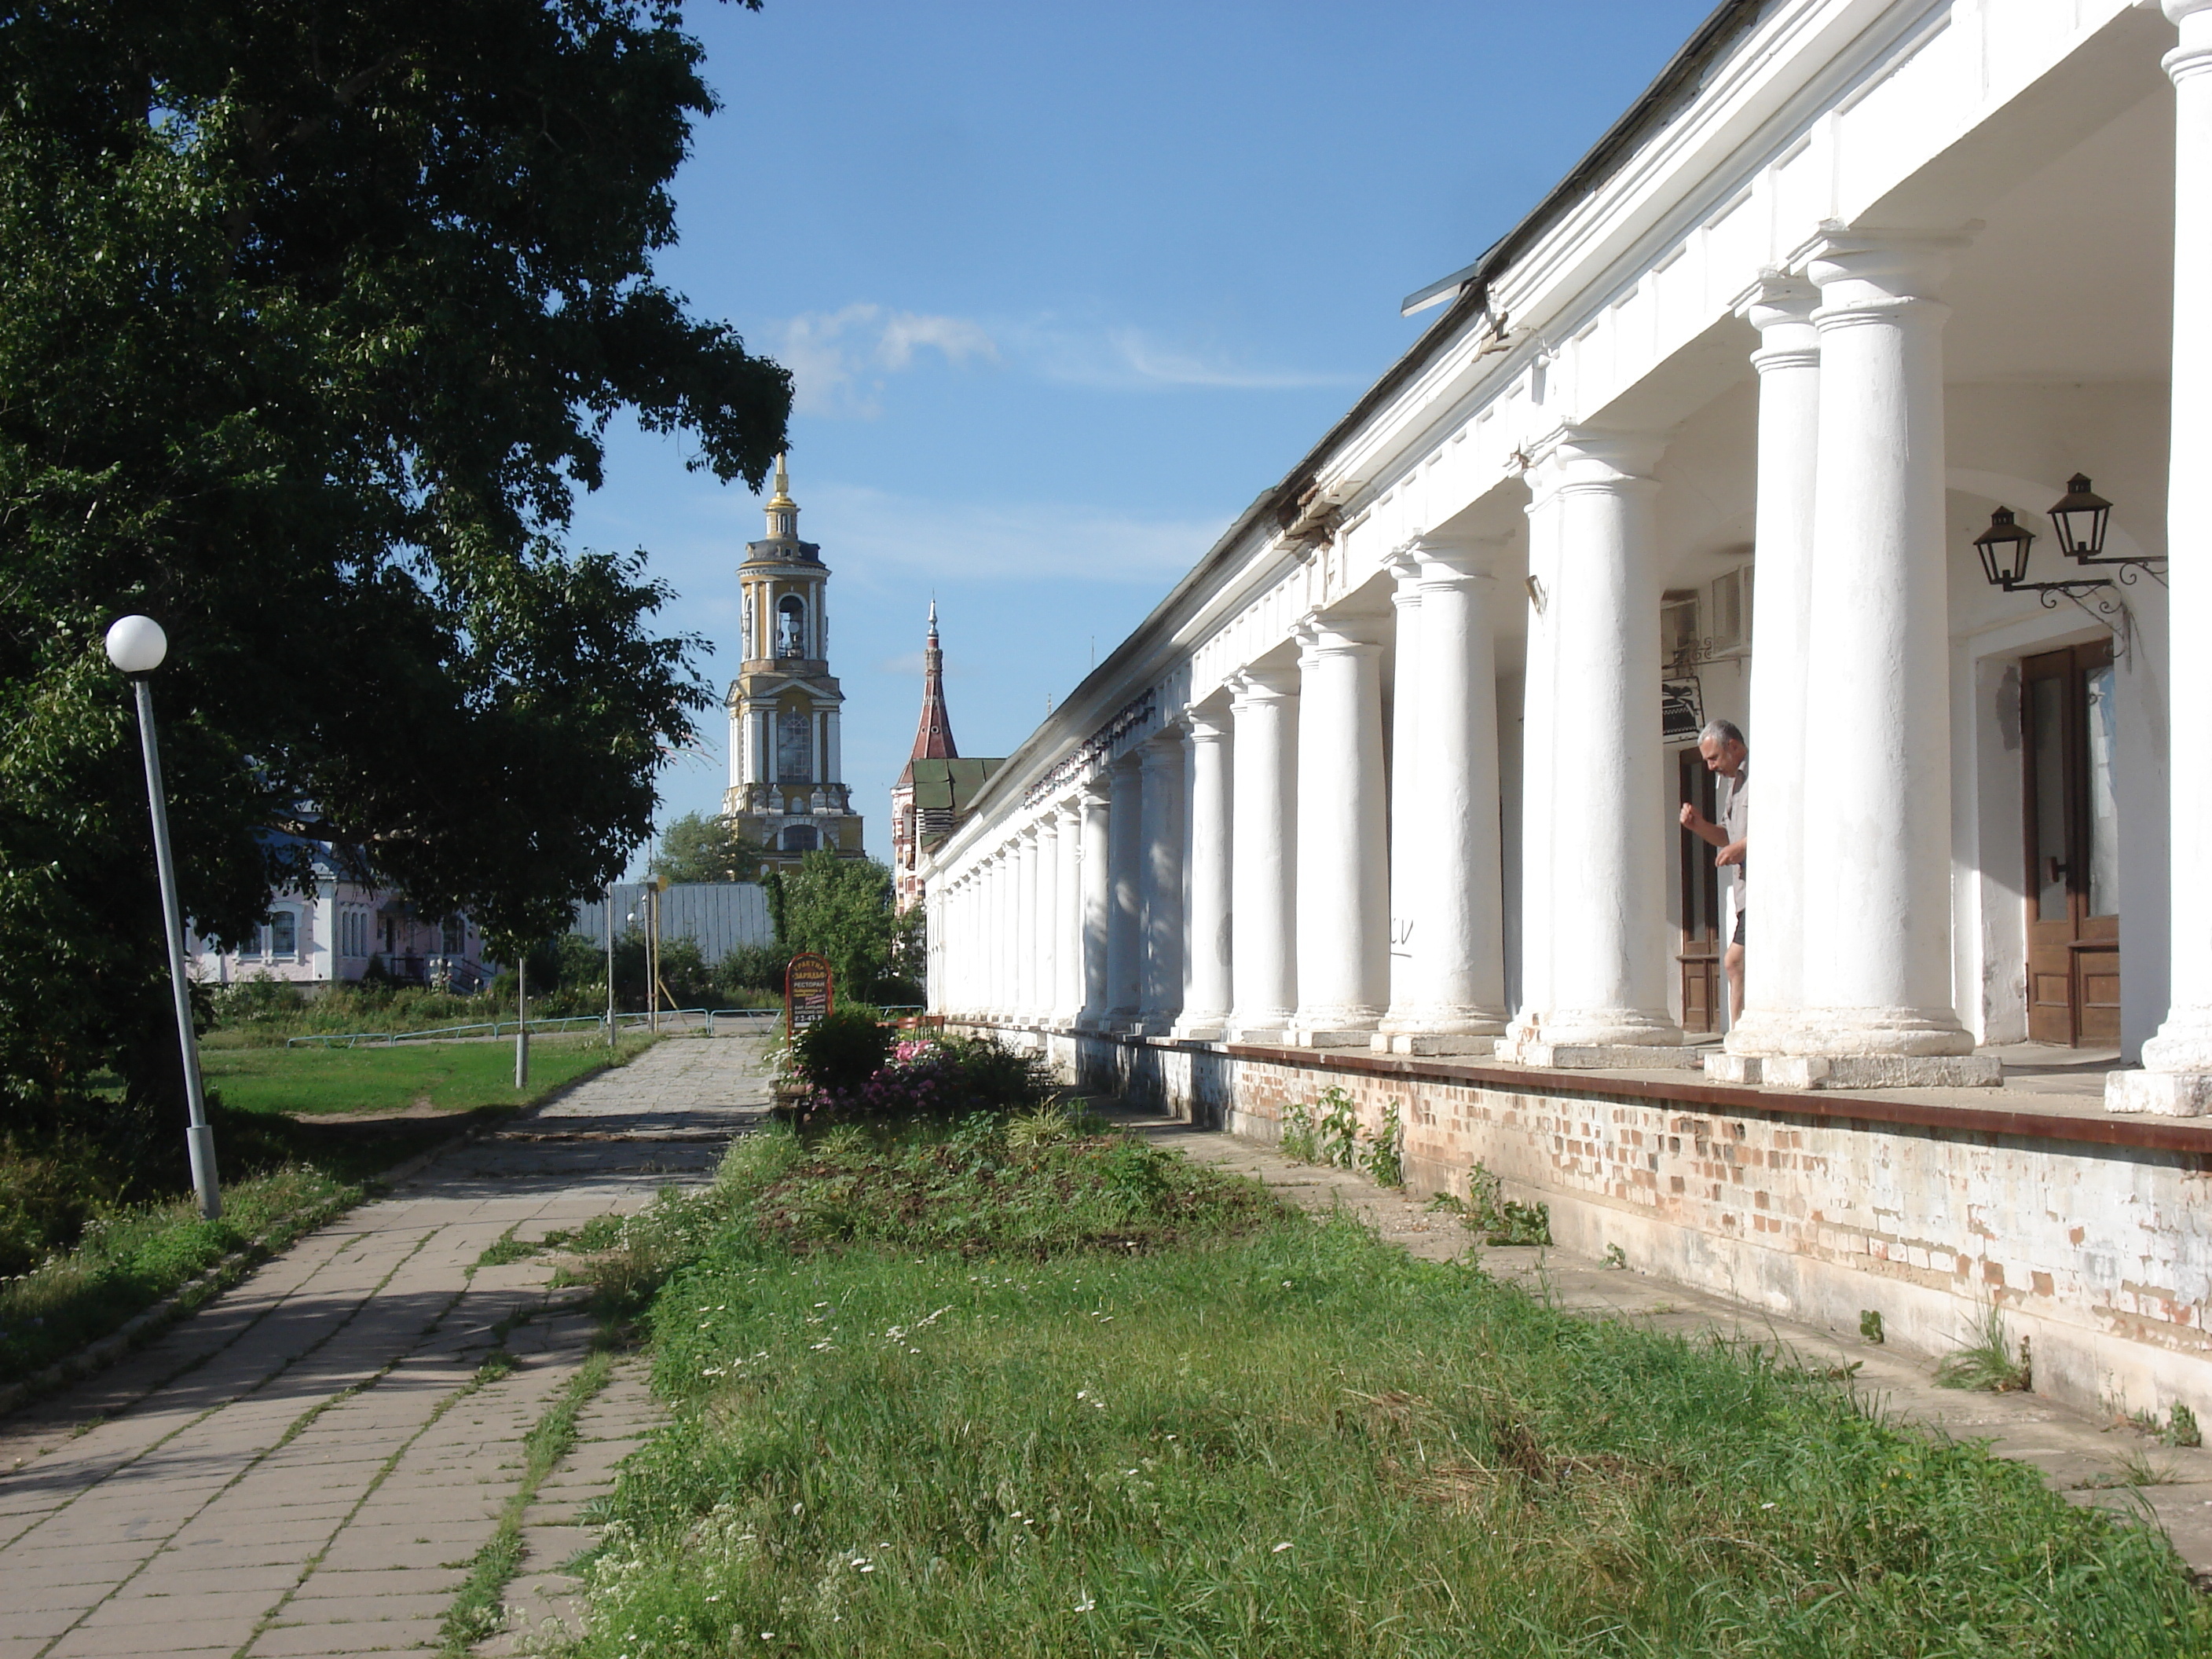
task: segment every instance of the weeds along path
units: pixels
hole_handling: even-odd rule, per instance
[[[305,1240],[125,1362],[0,1426],[0,1659],[133,1654],[276,1656],[439,1651],[457,1636],[447,1614],[518,1533],[517,1498],[558,1493],[567,1465],[610,1463],[642,1425],[643,1395],[633,1378],[589,1362],[592,1326],[570,1292],[550,1289],[554,1261],[518,1247],[599,1215],[641,1208],[660,1188],[708,1180],[731,1135],[757,1122],[768,1105],[757,1039],[673,1040],[585,1083],[499,1133],[460,1149]]]
[[[2033,1394],[1971,1392],[1937,1387],[1929,1365],[1913,1355],[1834,1332],[1770,1316],[1749,1306],[1553,1247],[1484,1247],[1479,1251],[1485,1269],[1581,1315],[1632,1320],[1662,1332],[1787,1348],[1798,1364],[1850,1376],[1854,1388],[1890,1415],[1964,1441],[1987,1441],[1995,1455],[2033,1466],[2069,1501],[2154,1516],[2202,1583],[2212,1583],[2212,1450],[2165,1446],[2122,1423],[2100,1422]],[[1304,1209],[1323,1213],[1341,1207],[1416,1256],[1443,1261],[1466,1254],[1473,1241],[1457,1217],[1346,1170],[1296,1163],[1272,1148],[1178,1121],[1118,1110],[1110,1116],[1193,1159],[1248,1175]]]

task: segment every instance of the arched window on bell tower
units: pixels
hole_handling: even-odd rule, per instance
[[[805,616],[805,602],[794,594],[783,597],[777,607],[777,630],[775,654],[779,658],[803,658],[807,657]]]

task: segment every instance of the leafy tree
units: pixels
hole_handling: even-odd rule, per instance
[[[662,834],[660,850],[651,862],[651,872],[665,877],[671,883],[723,883],[754,881],[759,872],[760,849],[740,835],[728,818],[693,811],[675,819]]]
[[[173,1152],[177,1097],[147,823],[128,694],[100,649],[113,617],[143,610],[169,630],[172,658],[155,681],[186,908],[201,933],[234,940],[261,918],[270,891],[307,878],[291,829],[354,848],[429,913],[465,908],[507,942],[550,937],[649,832],[658,763],[711,702],[687,640],[653,629],[669,591],[642,575],[642,556],[578,550],[567,543],[574,490],[600,483],[606,422],[625,410],[649,429],[690,434],[695,466],[757,484],[784,437],[789,379],[653,279],[653,256],[675,235],[668,183],[714,100],[677,0],[329,0],[286,6],[254,0],[23,0],[0,11],[0,1103],[10,1122],[53,1121],[95,1068],[121,1073],[124,1119],[153,1124]]]
[[[845,859],[825,848],[806,854],[796,868],[773,869],[763,880],[779,945],[790,951],[813,951],[829,958],[840,998],[874,999],[892,967],[896,924],[892,911],[892,879],[889,867],[873,859]]]

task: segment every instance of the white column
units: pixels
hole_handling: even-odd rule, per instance
[[[1294,1041],[1303,1047],[1365,1046],[1388,1004],[1389,980],[1388,927],[1389,897],[1380,689],[1381,618],[1316,617],[1303,625],[1297,781],[1297,1012]]]
[[[1183,956],[1183,799],[1185,756],[1182,726],[1172,724],[1139,749],[1142,777],[1140,896],[1143,951],[1139,1023],[1147,1034],[1164,1035],[1170,1030],[1182,1005]]]
[[[1383,1026],[1399,1053],[1489,1053],[1505,1028],[1495,616],[1495,549],[1425,539],[1418,544],[1420,573],[1419,672],[1412,691],[1422,711],[1411,746],[1399,749],[1398,763],[1415,781],[1402,809],[1419,829],[1393,848],[1410,866],[1399,913],[1412,922],[1398,947],[1392,1015]]]
[[[1083,1004],[1082,974],[1083,945],[1081,873],[1081,808],[1077,799],[1061,799],[1052,809],[1056,829],[1055,912],[1052,921],[1055,968],[1053,1002],[1054,1024],[1065,1026],[1073,1024],[1080,1017]]]
[[[1024,825],[1015,842],[1018,912],[1015,932],[1016,993],[1013,1004],[1021,1024],[1034,1023],[1038,1005],[1039,876],[1041,861],[1037,824]]]
[[[1187,713],[1190,748],[1188,823],[1189,835],[1188,957],[1185,1002],[1175,1031],[1180,1036],[1209,1042],[1224,1035],[1231,1004],[1231,842],[1233,821],[1230,719],[1226,714],[1194,708]]]
[[[2163,59],[2176,94],[2174,248],[2175,260],[2168,508],[2170,680],[2170,966],[2168,1011],[2157,1032],[2142,1044],[2142,1071],[2110,1073],[2105,1098],[2109,1110],[2193,1115],[2212,1112],[2212,883],[2205,878],[2212,860],[2212,657],[2202,644],[2212,636],[2212,527],[2205,515],[2201,465],[2212,440],[2212,305],[2203,303],[2212,266],[2212,0],[2164,0],[2164,12],[2180,29],[2179,43]]]
[[[1047,805],[1036,822],[1036,886],[1035,929],[1035,988],[1031,1004],[1034,1024],[1049,1024],[1055,1016],[1058,999],[1057,921],[1059,911],[1059,832],[1056,811]]]
[[[1110,794],[1104,779],[1094,779],[1084,784],[1077,797],[1081,819],[1079,922],[1081,933],[1080,966],[1082,989],[1080,1022],[1085,1029],[1097,1030],[1107,1025],[1111,997],[1109,962],[1112,909]]]
[[[1389,763],[1389,1011],[1381,1027],[1385,1032],[1397,1030],[1400,1011],[1409,1008],[1415,995],[1412,934],[1417,928],[1419,873],[1424,866],[1425,830],[1417,803],[1420,774],[1415,763],[1423,714],[1420,688],[1421,631],[1420,560],[1409,550],[1400,550],[1384,561],[1395,580],[1392,593],[1394,653],[1391,716],[1387,751]],[[1377,1036],[1375,1046],[1388,1048],[1387,1038]]]
[[[1294,1021],[1297,999],[1296,877],[1298,708],[1297,673],[1291,670],[1247,669],[1234,681],[1231,708],[1235,733],[1231,752],[1231,1037],[1246,1042],[1279,1042]]]
[[[999,854],[995,849],[982,862],[981,872],[981,896],[979,937],[981,994],[978,1007],[988,1017],[994,1019],[999,1010],[1001,986],[1000,961],[1000,889]]]
[[[1948,310],[1934,300],[1952,242],[1917,235],[1885,238],[1841,234],[1814,252],[1808,272],[1821,295],[1814,315],[1820,355],[1811,616],[1805,725],[1807,752],[1820,758],[1805,770],[1804,1014],[1790,1047],[1800,1055],[1845,1058],[1856,1065],[1765,1063],[1766,1076],[1779,1084],[1996,1083],[1997,1063],[1972,1057],[1972,1040],[1956,1018],[1952,991],[1949,692],[1942,327]]]
[[[1795,1028],[1802,1013],[1805,721],[1819,418],[1820,350],[1811,314],[1819,296],[1810,285],[1769,271],[1739,302],[1737,309],[1759,331],[1761,344],[1752,358],[1759,382],[1754,541],[1757,558],[1749,692],[1749,730],[1753,856],[1746,872],[1756,871],[1757,916],[1746,910],[1746,1012],[1725,1039],[1728,1053],[1708,1060],[1708,1072],[1730,1080],[1756,1081],[1758,1072],[1738,1057],[1788,1052],[1798,1043]]]
[[[1552,1003],[1551,967],[1553,937],[1552,905],[1553,740],[1556,695],[1556,617],[1552,599],[1559,584],[1560,502],[1547,487],[1548,473],[1533,469],[1526,478],[1532,493],[1527,509],[1529,529],[1529,574],[1526,586],[1524,665],[1522,690],[1520,878],[1518,915],[1520,1005],[1509,1033],[1509,1043],[1516,1047],[1540,1042],[1542,1017]]]
[[[994,1018],[1002,1022],[1010,1019],[1018,997],[1014,969],[1014,943],[1018,915],[1018,872],[1011,842],[1000,848],[994,860],[994,907],[993,948],[995,977],[993,1006]]]
[[[1542,463],[1557,520],[1557,572],[1546,601],[1554,658],[1550,732],[1550,1004],[1540,1018],[1541,1061],[1611,1063],[1602,1054],[1568,1057],[1556,1050],[1680,1045],[1682,1032],[1668,1013],[1663,860],[1668,842],[1662,807],[1657,562],[1650,472],[1663,441],[1571,429],[1559,438]]]
[[[1143,959],[1141,780],[1139,756],[1133,750],[1120,757],[1109,770],[1110,797],[1107,843],[1110,899],[1107,933],[1108,1021],[1113,1024],[1133,1024],[1141,1008]]]

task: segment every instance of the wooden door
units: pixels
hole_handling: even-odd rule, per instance
[[[2119,1041],[2117,797],[2114,784],[2113,671],[2109,642],[2047,653],[2023,660],[2021,706],[2027,873],[2027,1001],[2030,1038],[2074,1046],[2109,1046]]]
[[[1714,849],[1685,829],[1679,830],[1681,950],[1679,954],[1684,1030],[1690,1033],[1716,1033],[1720,1028],[1721,951],[1718,874],[1713,862]],[[1717,818],[1717,775],[1708,769],[1696,747],[1678,750],[1679,799],[1692,805],[1708,819]]]

